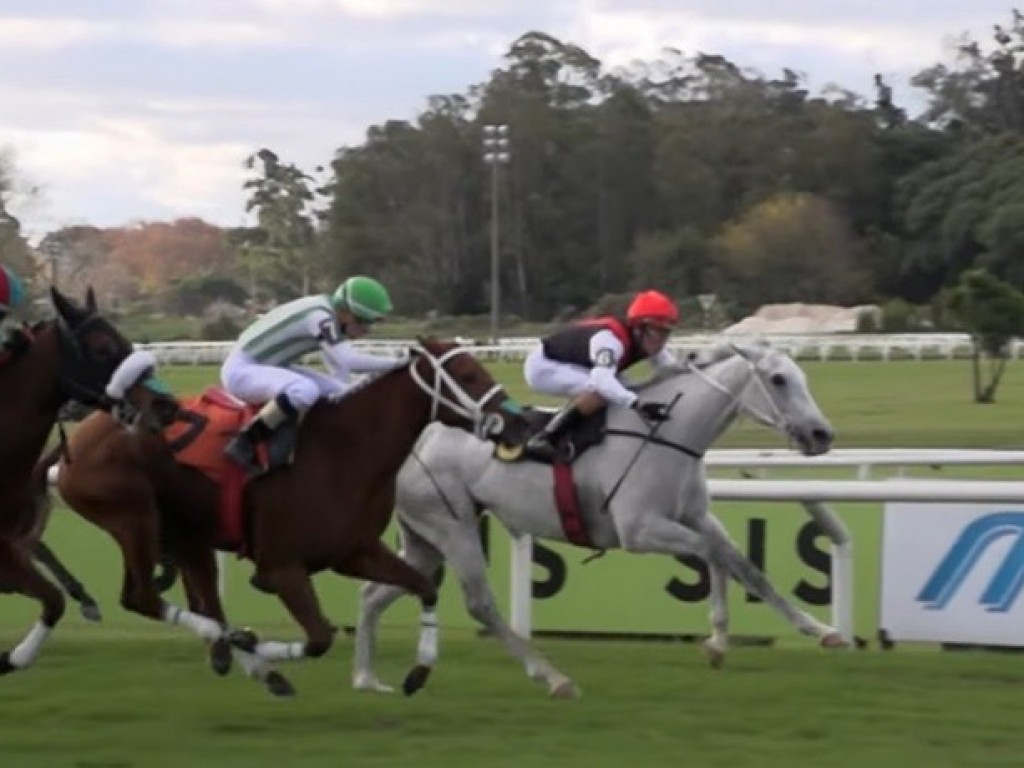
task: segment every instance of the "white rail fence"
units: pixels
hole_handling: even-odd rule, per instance
[[[797,358],[805,360],[844,360],[949,359],[970,356],[971,344],[968,334],[948,333],[931,334],[819,335],[767,335],[760,337],[733,335],[723,336],[701,335],[677,336],[669,346],[678,353],[704,348],[725,340],[742,342],[762,338]],[[224,360],[232,342],[203,342],[179,341],[143,343],[138,345],[153,352],[160,364],[218,365]],[[515,361],[521,360],[539,341],[535,338],[505,338],[495,344],[460,338],[480,359]],[[412,345],[412,340],[362,340],[356,343],[359,348],[376,353],[397,355]],[[1019,360],[1024,353],[1024,339],[1011,342],[1010,356]]]
[[[1024,482],[1012,481],[903,478],[867,479],[873,467],[1010,466],[1024,465],[1024,451],[957,449],[837,449],[821,457],[805,457],[790,451],[724,449],[708,451],[706,460],[709,467],[762,471],[780,467],[806,469],[844,467],[856,469],[859,480],[789,479],[709,479],[709,492],[714,501],[799,502],[831,541],[832,624],[849,643],[854,641],[853,539],[841,518],[825,502],[1003,502],[1024,503]],[[514,630],[527,637],[531,634],[532,537],[522,536],[511,540],[510,622]]]

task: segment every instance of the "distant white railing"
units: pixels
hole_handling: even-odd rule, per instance
[[[708,347],[726,340],[745,342],[763,339],[799,360],[837,360],[950,359],[970,356],[972,348],[969,335],[960,333],[874,334],[867,335],[803,334],[769,335],[762,336],[701,334],[675,337],[670,343],[670,348],[677,352],[685,352]],[[232,342],[208,342],[176,341],[144,343],[137,345],[153,352],[161,364],[203,365],[218,365],[225,359]],[[497,344],[466,338],[458,338],[483,360],[521,361],[537,344],[538,338],[517,337],[502,339]],[[362,340],[355,343],[359,348],[373,353],[398,355],[412,344],[412,340]],[[1010,354],[1013,359],[1020,359],[1024,350],[1024,340],[1011,341]]]

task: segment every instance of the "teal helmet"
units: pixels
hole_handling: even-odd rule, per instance
[[[393,309],[392,303],[387,290],[380,282],[372,278],[364,276],[353,276],[344,281],[333,294],[331,301],[335,309],[348,309],[358,320],[366,322],[375,322],[380,320],[391,313]]]
[[[14,309],[23,303],[26,297],[26,293],[24,285],[14,272],[7,268],[0,266],[0,313]]]

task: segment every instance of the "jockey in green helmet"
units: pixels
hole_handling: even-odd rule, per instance
[[[251,471],[259,471],[256,446],[287,422],[297,423],[300,416],[322,398],[336,400],[351,389],[351,373],[382,373],[405,364],[405,359],[367,354],[356,350],[351,342],[365,336],[374,325],[392,312],[392,303],[386,288],[374,278],[354,275],[341,283],[333,294],[303,297],[276,307],[243,331],[223,364],[221,378],[224,389],[244,402],[266,404],[252,421],[227,447],[227,455]],[[321,351],[330,375],[298,365],[301,358],[314,351]]]

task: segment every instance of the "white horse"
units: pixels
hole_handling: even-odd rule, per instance
[[[573,467],[580,507],[593,547],[678,556],[697,555],[709,564],[712,633],[703,645],[713,666],[721,666],[728,644],[727,578],[731,576],[779,612],[799,633],[818,638],[826,648],[846,645],[837,631],[787,602],[736,546],[711,510],[702,455],[741,413],[790,437],[806,456],[829,451],[834,432],[809,392],[804,371],[786,354],[763,347],[724,346],[713,349],[704,361],[664,371],[636,389],[642,401],[677,402],[652,439],[650,426],[633,410],[611,405],[607,411],[606,438],[577,457]],[[514,534],[565,542],[567,538],[552,496],[552,467],[526,460],[510,463],[494,458],[494,446],[457,430],[434,426],[427,429],[399,474],[397,498],[402,557],[428,575],[446,560],[459,579],[469,613],[501,641],[509,653],[523,664],[529,677],[547,685],[552,696],[574,696],[575,685],[508,625],[497,608],[486,577],[486,562],[478,534],[477,515],[486,508]],[[383,611],[404,592],[396,587],[368,582],[363,586],[352,685],[359,690],[390,691],[376,676],[373,665],[377,626]],[[416,666],[406,679],[403,689],[410,694],[423,685],[437,657],[437,626],[432,609],[424,613]]]

